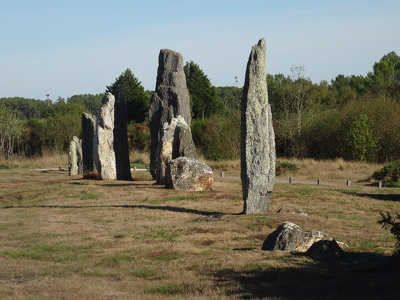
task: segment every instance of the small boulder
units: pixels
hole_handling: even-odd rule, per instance
[[[170,161],[167,165],[165,173],[165,187],[178,190],[184,190],[199,191],[210,190],[213,182],[213,172],[211,168],[205,164],[195,159],[184,157],[180,157]]]
[[[314,230],[306,230],[308,231],[303,231],[302,236],[295,249],[295,251],[300,252],[306,252],[314,243],[319,241],[322,240],[332,240],[329,236],[324,233],[320,231]]]
[[[291,222],[286,221],[279,226],[275,231],[268,235],[262,246],[261,250],[267,250],[271,251],[278,250],[289,252],[294,251],[296,247],[302,236],[303,231],[301,227]]]
[[[309,248],[305,254],[315,260],[329,262],[336,262],[344,258],[345,254],[338,244],[335,240],[320,240],[320,241],[313,243],[311,247]]]
[[[299,226],[291,222],[286,221],[279,226],[275,231],[268,235],[262,246],[261,250],[268,250],[270,251],[279,250],[287,252],[295,251],[298,252],[305,252],[316,242],[322,240],[331,240],[331,238],[327,235],[322,232],[315,230],[309,230],[305,231]]]

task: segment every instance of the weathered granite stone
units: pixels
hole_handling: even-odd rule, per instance
[[[99,174],[99,179],[114,180],[117,178],[116,173],[116,167],[114,147],[114,137],[113,133],[114,127],[114,113],[115,97],[110,93],[106,93],[97,117],[96,124],[96,130],[93,141],[94,157],[96,168]]]
[[[213,181],[213,172],[211,168],[205,164],[196,160],[185,157],[180,157],[170,161],[167,166],[165,179],[166,183],[166,188],[172,188],[178,190],[203,191],[211,189]]]
[[[315,230],[309,230],[305,231],[299,226],[291,222],[286,221],[279,226],[275,231],[268,235],[262,246],[261,250],[268,250],[270,251],[279,250],[287,252],[295,251],[298,252],[305,252],[316,242],[322,240],[332,240],[332,238],[322,232]]]
[[[242,189],[244,204],[244,213],[248,214],[259,213],[267,213],[270,203],[270,194],[273,188],[275,177],[275,163],[276,159],[275,148],[275,137],[272,122],[272,117],[271,110],[268,100],[266,76],[266,47],[265,40],[261,39],[258,44],[253,47],[248,61],[243,92],[241,115],[241,171]]]
[[[321,261],[332,262],[336,262],[344,258],[345,257],[345,253],[338,244],[335,240],[321,240],[317,242],[316,242],[309,248],[305,254],[315,260]]]
[[[125,90],[121,87],[119,87],[116,92],[115,98],[114,117],[114,128],[113,132],[114,138],[114,147],[116,167],[116,174],[117,180],[125,180],[129,181],[133,179],[132,178],[130,171],[129,150],[128,146],[127,127],[127,114],[126,107]]]
[[[158,171],[156,179],[159,184],[165,184],[165,170],[167,165],[171,159],[179,157],[186,156],[190,158],[194,158],[194,145],[190,129],[181,115],[177,117],[172,119],[170,123],[166,122],[163,127],[162,141],[159,145],[159,156],[157,161],[159,165],[157,167]]]
[[[301,227],[291,222],[285,222],[279,226],[277,230],[268,235],[262,246],[261,250],[268,250],[272,251],[276,250],[287,251],[287,252],[294,251],[298,243],[301,239],[303,232]]]
[[[305,230],[307,231],[303,231],[300,241],[298,242],[294,251],[299,252],[306,252],[314,243],[319,241],[322,240],[331,240],[333,239],[321,231],[315,230]]]
[[[97,171],[94,163],[93,150],[93,140],[95,132],[96,121],[96,117],[94,115],[83,113],[82,116],[82,149],[83,171],[83,175],[88,173]]]
[[[192,136],[191,130],[189,126],[184,121],[177,123],[174,134],[173,144],[172,151],[172,159],[180,157],[196,158],[196,151]]]
[[[74,136],[73,136],[72,140],[71,140],[69,149],[68,158],[68,163],[69,175],[73,175],[82,174],[83,167],[82,156],[82,148],[81,141],[78,137]]]
[[[151,135],[150,156],[150,172],[159,185],[164,182],[158,180],[163,177],[160,175],[159,162],[163,136],[164,132],[163,127],[165,123],[170,123],[173,118],[181,115],[189,126],[191,122],[191,115],[189,93],[186,84],[186,79],[183,67],[183,58],[181,54],[171,50],[165,49],[161,49],[159,55],[159,62],[157,74],[157,78],[155,91],[151,99],[149,111],[150,131]]]

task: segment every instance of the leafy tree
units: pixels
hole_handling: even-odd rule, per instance
[[[372,162],[376,161],[377,157],[378,146],[374,137],[373,133],[371,129],[371,123],[367,115],[361,114],[351,125],[347,135],[347,141],[350,151],[349,151],[351,155],[350,159],[361,161],[365,161]]]
[[[370,80],[370,87],[375,93],[383,98],[390,97],[400,100],[399,91],[400,93],[400,58],[395,52],[391,52],[383,56],[381,60],[373,65],[373,72],[368,72],[368,77]]]
[[[17,116],[25,119],[36,118],[40,118],[43,110],[47,105],[45,101],[27,98],[17,97],[13,97],[9,98],[0,98],[0,104],[4,104],[7,107],[15,112],[18,112]]]
[[[85,107],[88,112],[92,114],[94,114],[98,111],[101,106],[104,95],[102,94],[98,94],[94,95],[90,94],[84,94],[80,95],[74,95],[67,99],[67,104],[79,104]]]
[[[106,92],[110,92],[114,95],[116,95],[119,88],[123,88],[125,92],[125,96],[127,112],[127,117],[128,123],[132,121],[137,123],[141,123],[147,119],[149,107],[150,100],[149,93],[146,93],[141,83],[134,75],[129,68],[117,78],[115,82],[106,88]]]
[[[210,81],[198,65],[191,61],[192,62],[187,62],[184,68],[188,90],[190,95],[192,108],[192,115],[193,119],[199,119],[209,117],[214,114],[222,111],[223,106],[216,94],[216,90],[214,86],[212,86]]]
[[[2,103],[0,106],[0,157],[7,158],[13,155],[15,143],[20,139],[22,130],[22,125],[20,120],[16,116],[15,112],[9,109]]]
[[[270,103],[273,116],[280,118],[289,113],[290,109],[290,105],[289,86],[292,82],[291,78],[282,74],[278,74],[274,75],[267,74],[268,98],[269,103]]]
[[[213,160],[234,159],[238,159],[240,156],[240,112],[236,111],[235,113],[224,115],[224,116],[215,114],[208,118],[194,120],[191,127],[194,142],[197,148],[205,158]]]
[[[395,248],[396,252],[395,253],[396,255],[400,255],[400,214],[396,212],[396,216],[394,217],[388,212],[385,214],[381,212],[380,213],[382,219],[378,221],[378,224],[381,224],[384,229],[390,229],[390,231],[394,236],[396,240]]]
[[[217,96],[220,100],[226,111],[235,111],[240,110],[242,94],[243,93],[242,88],[240,88],[236,86],[228,86],[224,87],[215,87]]]
[[[33,118],[27,121],[24,125],[23,135],[22,142],[20,147],[26,156],[41,156],[43,153],[44,144],[46,139],[46,131],[45,127],[46,123],[45,120],[41,120]]]

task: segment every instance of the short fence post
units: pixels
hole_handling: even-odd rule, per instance
[[[317,181],[318,186],[319,185],[323,182],[319,179]]]
[[[220,175],[221,178],[225,177],[224,176],[224,172],[221,172]]]
[[[382,188],[382,181],[379,181],[378,186],[380,188]]]
[[[350,186],[350,180],[347,180],[346,183],[347,186]]]
[[[293,182],[293,178],[291,177],[289,177],[289,183],[292,184]]]

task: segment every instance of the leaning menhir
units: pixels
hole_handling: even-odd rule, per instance
[[[96,124],[96,130],[93,141],[93,149],[94,159],[97,171],[99,174],[99,178],[104,179],[115,180],[117,177],[115,156],[114,147],[114,137],[113,133],[114,127],[114,113],[115,97],[110,93],[106,93],[97,117]]]
[[[264,213],[268,211],[270,203],[270,194],[273,188],[275,176],[275,162],[276,158],[275,149],[275,137],[272,122],[272,117],[271,110],[268,100],[266,76],[266,44],[264,39],[261,39],[258,44],[253,46],[248,61],[243,92],[241,116],[241,171],[242,189],[244,204],[244,213],[248,214],[259,213]]]
[[[159,62],[157,74],[157,78],[155,92],[151,99],[149,114],[151,138],[150,153],[150,171],[154,180],[159,184],[163,184],[164,179],[161,174],[160,165],[160,155],[162,148],[163,132],[165,123],[170,123],[174,117],[182,116],[188,126],[190,126],[191,118],[189,92],[186,85],[186,79],[183,68],[183,58],[181,54],[171,50],[165,49],[161,49],[159,55]]]

